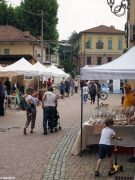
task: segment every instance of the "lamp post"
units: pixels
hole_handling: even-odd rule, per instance
[[[43,11],[42,9],[41,16],[41,62],[43,65]]]
[[[126,32],[126,39],[127,37],[126,42],[126,48],[128,48],[128,44],[129,38],[128,40],[129,29],[128,24],[129,18],[130,4],[130,0],[121,0],[121,3],[119,5],[115,5],[115,0],[107,0],[108,5],[110,6],[111,12],[117,16],[118,17],[119,17],[123,16],[126,12],[127,9],[127,17],[126,30],[125,28]]]

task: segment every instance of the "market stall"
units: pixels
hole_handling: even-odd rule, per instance
[[[135,79],[135,47],[133,47],[130,49],[124,54],[111,62],[99,66],[93,67],[86,66],[82,68],[80,73],[81,75],[81,80],[101,80],[120,79]],[[83,124],[83,92],[81,95],[81,125],[80,136],[80,140],[79,145],[80,143],[80,152],[82,152],[84,145],[84,140],[86,143],[86,139],[84,137],[83,139],[84,131],[83,133],[85,126],[87,125]],[[130,125],[129,124],[125,125],[122,125],[119,127],[122,128],[122,126],[126,129],[126,132],[128,132],[129,128],[133,127],[133,131],[131,131],[129,131],[133,133],[130,134],[131,139],[135,137],[134,134],[134,125]],[[135,147],[135,144],[132,143],[131,146]],[[74,147],[72,150],[73,153],[74,149]],[[120,118],[121,122],[123,121]],[[88,138],[89,140],[89,136],[88,134]],[[89,124],[88,121],[87,124]],[[97,142],[96,139],[95,141]],[[93,128],[92,126],[91,128]],[[99,138],[98,139],[99,141]],[[129,140],[130,142],[130,139]]]
[[[35,69],[32,64],[29,63],[25,58],[21,58],[21,59],[14,63],[6,67],[5,68],[6,71],[10,71],[14,72],[18,75],[35,76],[39,75],[38,74],[38,71],[36,70]]]
[[[81,145],[81,131],[79,131],[75,142],[71,152],[74,155],[79,155],[81,152],[81,148],[83,152],[83,150],[87,149],[87,147],[94,144],[98,144],[100,139],[101,131],[104,127],[104,121],[106,117],[112,117],[114,120],[115,124],[113,127],[117,135],[118,134],[121,138],[122,136],[122,141],[119,141],[119,146],[126,147],[135,147],[135,118],[134,113],[135,109],[131,108],[132,109],[125,109],[125,113],[124,111],[116,111],[112,111],[109,109],[103,108],[105,109],[97,109],[89,119],[89,120],[83,123],[82,132],[82,148]],[[114,145],[115,140],[112,140],[112,145]]]
[[[16,76],[16,72],[15,72],[11,70],[6,70],[4,67],[0,66],[0,77],[11,77]]]

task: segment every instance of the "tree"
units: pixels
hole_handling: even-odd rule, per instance
[[[75,31],[74,30],[68,40],[69,43],[73,45],[75,42],[76,44],[76,40],[79,38],[79,34]]]
[[[33,13],[41,15],[42,9],[43,11],[44,27],[43,32],[44,30],[44,39],[49,40],[49,39],[53,40],[57,40],[58,38],[58,33],[56,27],[56,26],[58,22],[57,13],[58,7],[57,0],[37,0],[39,1],[33,0],[23,0],[25,1],[21,2],[20,9],[20,15],[24,18],[22,19],[21,20],[23,25],[24,25],[23,29],[27,29],[31,30],[31,31],[34,36],[37,35],[41,35],[41,17],[39,16],[34,15],[30,14],[27,12],[22,9],[24,9],[28,11],[33,12]]]
[[[26,0],[22,1],[20,6],[13,8],[10,4],[9,8],[5,0],[0,0],[0,24],[3,25],[8,25],[6,24],[12,25],[19,29],[23,31],[26,30],[30,30],[30,33],[35,36],[41,36],[41,13],[43,9],[44,16],[43,14],[44,24],[44,30],[43,28],[44,36],[44,40],[58,40],[58,33],[56,27],[56,26],[58,22],[57,13],[58,7],[57,0]]]
[[[72,46],[66,41],[61,41],[60,43],[59,41],[59,46],[58,50],[59,50],[60,61],[60,65],[64,68],[65,72],[70,73],[73,78],[74,76],[74,71],[76,67],[77,66],[73,63],[72,58],[73,57],[72,54]]]

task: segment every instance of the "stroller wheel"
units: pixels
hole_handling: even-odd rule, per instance
[[[59,129],[60,130],[63,128],[60,126]]]
[[[58,130],[59,129],[55,128],[55,132],[58,132]]]
[[[123,170],[123,166],[121,164],[119,168],[120,170],[121,173]]]

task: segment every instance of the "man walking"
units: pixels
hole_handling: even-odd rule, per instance
[[[51,133],[55,132],[54,131],[53,128],[54,130],[54,121],[55,109],[57,106],[57,98],[55,94],[53,92],[53,88],[51,87],[49,87],[47,92],[45,92],[43,97],[42,100],[43,116],[43,123],[44,133],[42,134],[47,135],[47,125],[48,123],[50,127],[49,128]]]

